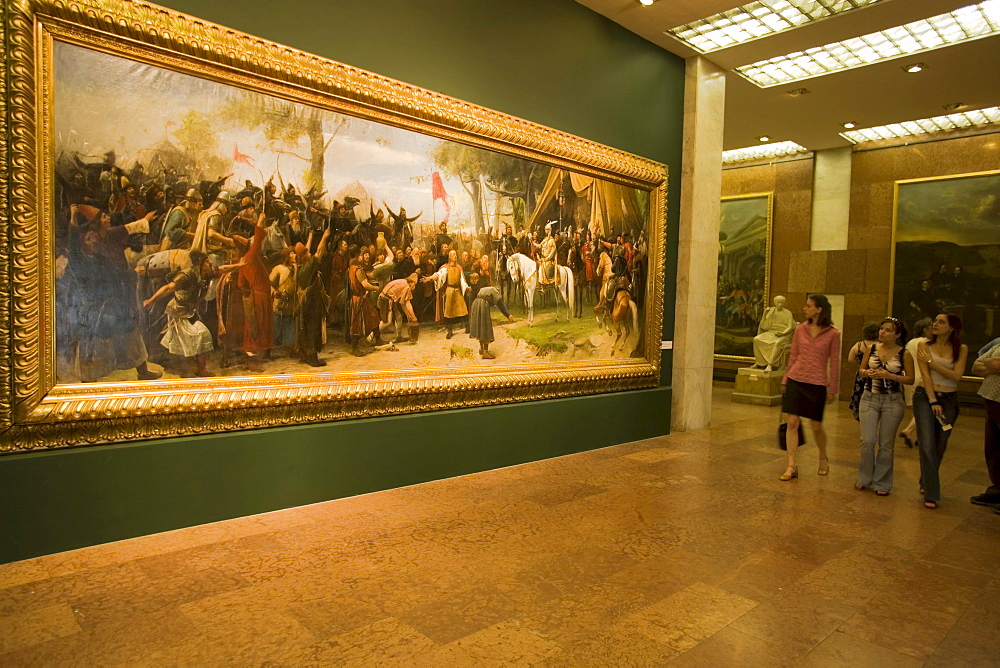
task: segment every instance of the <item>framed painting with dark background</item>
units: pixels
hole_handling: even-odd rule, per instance
[[[892,250],[892,279],[890,311],[912,328],[914,321],[924,317],[934,318],[939,313],[953,314],[961,318],[963,325],[962,340],[970,347],[966,375],[970,375],[977,350],[1000,335],[1000,170],[984,172],[896,181],[894,197],[894,228]]]

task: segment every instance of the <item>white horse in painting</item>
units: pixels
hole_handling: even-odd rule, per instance
[[[508,271],[514,283],[520,287],[525,297],[528,313],[528,324],[531,325],[533,320],[533,306],[535,292],[539,290],[539,283],[538,268],[536,262],[521,253],[516,253],[508,258],[507,263]],[[555,294],[556,298],[556,321],[558,317],[560,301],[567,306],[567,323],[570,319],[574,308],[575,292],[572,272],[567,266],[556,266]],[[550,288],[553,284],[541,284],[542,293]]]

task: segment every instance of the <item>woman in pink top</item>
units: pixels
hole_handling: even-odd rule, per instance
[[[786,436],[788,460],[786,471],[778,478],[784,482],[798,477],[795,457],[798,445],[798,429],[802,416],[810,420],[815,441],[819,449],[820,460],[818,475],[827,475],[829,471],[825,433],[821,427],[825,404],[834,402],[838,393],[839,385],[840,333],[832,324],[830,303],[825,295],[813,294],[807,298],[803,311],[808,319],[796,327],[793,336],[788,368],[783,379],[783,411],[789,416]]]

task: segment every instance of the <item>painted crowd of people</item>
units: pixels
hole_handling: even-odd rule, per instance
[[[93,382],[120,370],[134,369],[139,380],[153,380],[162,374],[146,364],[151,360],[182,375],[211,376],[210,357],[222,368],[240,364],[252,372],[264,371],[269,360],[288,356],[314,368],[326,365],[321,353],[339,336],[352,354],[362,357],[388,343],[381,338],[386,330],[394,334],[391,343],[418,342],[421,323],[439,322],[451,337],[459,326],[480,343],[480,356],[491,359],[493,307],[512,320],[508,303],[520,296],[506,268],[505,259],[518,252],[537,260],[543,272],[547,264],[568,266],[596,305],[602,285],[617,279],[641,301],[645,284],[645,246],[624,233],[611,240],[549,225],[542,231],[494,230],[480,234],[449,233],[446,221],[439,224],[433,236],[423,234],[405,209],[369,203],[367,215],[359,215],[361,200],[351,195],[324,207],[326,192],[313,188],[303,192],[285,182],[231,186],[231,176],[194,181],[168,168],[148,176],[140,164],[125,173],[110,151],[100,163],[79,166],[57,184],[56,281],[58,375],[61,382]]]

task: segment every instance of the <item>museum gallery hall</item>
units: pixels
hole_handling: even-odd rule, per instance
[[[286,6],[201,0],[3,1],[3,157],[0,184],[0,665],[635,665],[984,666],[1000,664],[1000,162],[1000,85],[991,73],[1000,54],[998,0],[702,0],[509,0],[501,5],[460,0],[306,0]]]

